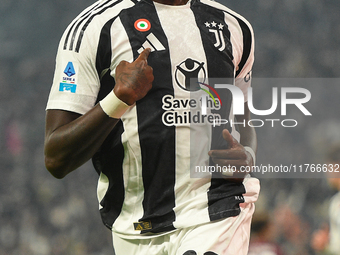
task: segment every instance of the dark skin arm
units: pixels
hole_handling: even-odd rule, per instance
[[[236,115],[237,122],[241,122],[245,121],[245,127],[243,124],[239,125],[239,130],[241,135],[241,139],[240,143],[233,137],[231,135],[227,129],[223,129],[223,138],[229,143],[229,148],[224,150],[213,150],[209,151],[209,156],[211,156],[214,163],[223,166],[235,166],[239,170],[243,166],[253,166],[254,163],[251,154],[244,149],[244,146],[248,146],[252,148],[256,154],[257,146],[257,139],[255,129],[247,124],[250,119],[250,112],[246,102],[245,105],[245,115]],[[237,172],[231,177],[226,177],[226,179],[237,182],[242,182],[247,172]]]
[[[62,178],[89,160],[96,152],[118,121],[119,119],[109,118],[98,103],[90,111],[83,115],[71,112],[59,110],[48,110],[46,114],[45,142],[44,146],[45,158],[45,166],[52,175],[57,178]],[[145,96],[152,86],[153,76],[152,69],[147,63],[147,59],[150,53],[150,49],[145,49],[134,62],[130,63],[123,61],[116,67],[116,83],[114,92],[118,98],[130,106]]]

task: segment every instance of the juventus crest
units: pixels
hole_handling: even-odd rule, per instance
[[[224,50],[226,45],[225,42],[223,34],[223,31],[224,25],[220,23],[221,24],[219,24],[214,21],[210,22],[206,22],[204,23],[207,28],[209,28],[209,30],[207,30],[215,35],[215,38],[216,42],[214,45],[219,51],[223,51]]]

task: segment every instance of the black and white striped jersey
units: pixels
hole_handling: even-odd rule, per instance
[[[102,219],[105,225],[121,235],[142,238],[144,233],[162,233],[227,217],[238,215],[245,191],[244,185],[227,182],[208,172],[204,178],[193,178],[190,174],[191,166],[209,166],[208,150],[215,148],[224,147],[221,129],[214,129],[207,117],[196,121],[200,117],[188,108],[200,103],[196,97],[204,92],[190,83],[191,78],[198,78],[205,84],[212,78],[238,78],[235,83],[245,94],[250,84],[250,76],[254,58],[254,40],[251,26],[244,18],[220,4],[209,0],[191,0],[186,5],[176,6],[165,5],[146,0],[138,1],[126,0],[100,0],[82,12],[68,27],[62,37],[57,54],[55,75],[48,103],[46,109],[60,109],[84,114],[109,93],[114,87],[115,67],[123,60],[132,62],[144,48],[151,48],[148,64],[153,68],[154,78],[153,86],[149,93],[126,112],[92,160],[99,175],[98,188],[98,197]],[[227,93],[223,93],[222,117],[227,119],[232,118],[231,96]],[[239,139],[239,133],[231,125],[227,126],[235,137]]]

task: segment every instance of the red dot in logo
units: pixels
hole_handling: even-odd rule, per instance
[[[137,19],[139,20],[135,21],[134,26],[138,31],[145,32],[149,30],[150,30],[151,26],[151,23],[146,19]]]

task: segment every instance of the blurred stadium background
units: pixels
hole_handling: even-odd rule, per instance
[[[0,172],[0,254],[17,255],[97,255],[112,254],[112,249],[110,232],[102,225],[97,208],[96,191],[97,175],[89,163],[60,181],[53,178],[44,168],[43,149],[45,107],[52,79],[57,45],[63,31],[71,20],[84,8],[93,2],[89,0],[73,1],[57,0],[25,0],[19,1],[1,0],[0,9],[1,20],[0,25]],[[251,22],[255,31],[256,43],[256,55],[253,73],[254,77],[267,78],[338,78],[340,73],[340,1],[334,0],[220,0],[229,7],[243,15]],[[335,193],[328,185],[326,179],[283,179],[263,178],[261,196],[257,205],[258,213],[266,214],[273,226],[272,237],[285,253],[290,255],[316,254],[309,244],[313,231],[319,228],[327,219],[328,202],[331,195]],[[340,120],[336,105],[340,92],[339,87],[325,85],[316,89],[317,93],[312,95],[317,98],[313,114],[319,118],[318,124],[312,126],[302,121],[296,129],[281,129],[276,132],[264,128],[258,130],[259,142],[258,163],[265,163],[269,161],[273,164],[289,163],[323,163],[325,151],[330,144],[340,142]],[[262,86],[257,95],[267,88]]]

